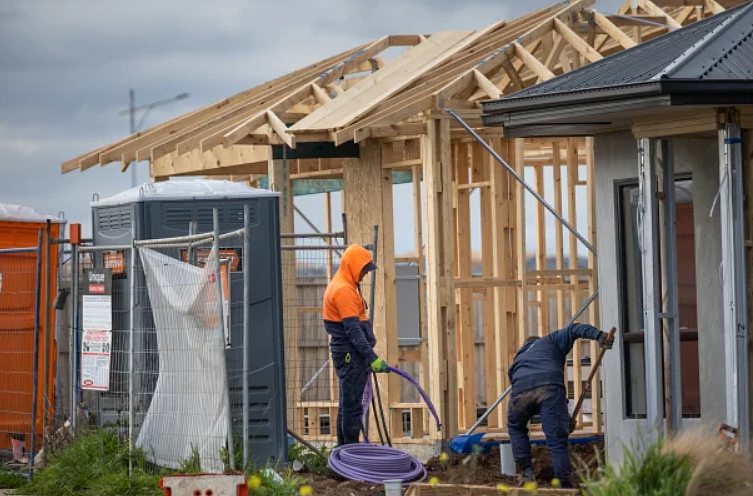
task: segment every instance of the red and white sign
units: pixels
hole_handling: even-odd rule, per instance
[[[109,382],[112,340],[112,304],[110,295],[93,295],[83,295],[82,316],[83,333],[81,355],[81,383],[82,389],[109,391]]]

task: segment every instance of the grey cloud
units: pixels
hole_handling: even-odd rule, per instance
[[[147,127],[205,105],[386,34],[428,33],[448,29],[478,29],[502,18],[511,19],[551,3],[543,0],[516,2],[493,0],[383,0],[379,1],[329,0],[316,1],[216,0],[209,2],[187,2],[175,0],[5,0],[0,8],[0,172],[0,202],[22,203],[49,214],[64,210],[70,219],[90,225],[89,202],[93,193],[108,196],[130,186],[130,174],[120,174],[118,164],[60,175],[60,162],[127,135],[128,119],[117,114],[128,105],[128,87],[136,88],[137,103],[145,103],[190,91],[191,98],[157,110],[146,119]],[[398,224],[398,251],[407,251],[412,245],[412,225]],[[322,226],[320,199],[300,198],[296,202],[315,210],[314,220]],[[602,11],[615,11],[620,2],[612,0],[599,4]],[[408,199],[396,197],[396,207],[411,209]],[[140,179],[146,181],[146,164],[138,164]]]

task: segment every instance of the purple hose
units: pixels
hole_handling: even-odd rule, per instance
[[[364,427],[363,431],[364,443],[369,444],[370,442],[367,430],[364,428],[367,424],[366,419],[367,421],[369,406],[372,400],[373,392],[372,379],[371,375],[371,371],[369,371],[366,386],[364,390],[362,401],[363,409],[362,424]]]
[[[419,393],[422,397],[426,403],[436,422],[438,430],[441,430],[441,423],[437,413],[432,402],[427,394],[419,384],[410,375],[403,371],[397,368],[392,367],[388,365],[388,370],[399,375],[407,380],[416,387]]]
[[[385,446],[366,444],[349,444],[334,449],[329,458],[328,464],[329,468],[339,475],[350,480],[381,484],[386,480],[400,479],[406,483],[411,482],[422,482],[426,476],[426,471],[424,467],[415,457],[396,449]]]

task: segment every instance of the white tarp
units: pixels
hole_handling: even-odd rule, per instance
[[[44,223],[48,220],[50,220],[54,223],[59,223],[64,221],[57,217],[45,215],[39,213],[30,207],[14,204],[8,204],[0,203],[0,221],[24,222],[39,223]]]
[[[228,395],[224,339],[218,316],[216,273],[217,259],[211,255],[203,268],[196,267],[149,249],[140,249],[157,336],[159,359],[159,374],[154,394],[137,439],[137,447],[143,449],[148,459],[161,466],[177,469],[181,461],[190,458],[193,447],[199,450],[203,470],[211,472],[222,472],[221,451],[226,444],[229,424]]]

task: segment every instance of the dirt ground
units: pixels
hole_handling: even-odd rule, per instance
[[[493,487],[500,483],[514,486],[520,482],[515,478],[501,475],[499,448],[494,448],[489,453],[480,455],[450,455],[448,460],[443,462],[437,457],[427,461],[427,480],[436,476],[440,483],[486,485]],[[300,474],[313,489],[313,494],[317,496],[384,496],[383,485],[349,481],[335,476],[325,476],[307,473]],[[597,450],[603,460],[603,442],[599,441],[586,445],[571,445],[571,459],[576,477],[581,478],[595,473],[598,467]],[[554,476],[549,451],[545,445],[534,445],[532,449],[535,470],[541,486],[546,486]]]
[[[441,483],[487,485],[495,485],[499,483],[513,485],[517,482],[516,478],[501,475],[499,448],[493,448],[489,453],[478,455],[450,455],[448,461],[442,462],[437,458],[433,458],[427,462],[428,477],[437,477]],[[599,466],[597,452],[603,461],[603,441],[598,441],[587,445],[571,445],[570,450],[574,474],[577,480],[594,474]],[[534,470],[541,485],[547,485],[554,477],[549,450],[545,445],[533,445],[532,451]]]

